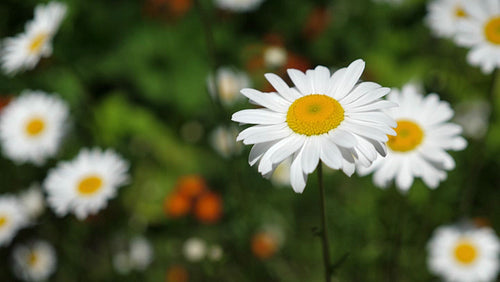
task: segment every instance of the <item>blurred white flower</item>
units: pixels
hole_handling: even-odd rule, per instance
[[[472,1],[464,1],[465,12],[468,16],[459,22],[457,26],[457,32],[456,41],[459,45],[471,48],[467,56],[467,61],[474,66],[479,66],[484,73],[490,73],[496,68],[500,67],[500,1],[496,0],[476,0]]]
[[[215,3],[218,8],[225,10],[229,10],[235,12],[247,12],[255,10],[259,7],[264,0],[215,0]]]
[[[39,4],[35,9],[34,19],[26,24],[24,32],[14,37],[5,39],[2,45],[1,56],[1,64],[5,73],[10,74],[14,74],[18,72],[34,68],[39,61],[41,57],[49,57],[52,53],[52,40],[65,16],[67,8],[65,4],[58,2],[51,2],[47,4]]]
[[[21,95],[10,102],[2,111],[0,117],[0,136],[3,152],[5,156],[20,164],[30,162],[36,165],[42,165],[46,162],[47,158],[53,157],[58,151],[62,138],[65,134],[69,109],[66,103],[55,95],[50,95],[40,91],[36,91],[24,90]]]
[[[484,227],[482,228],[450,226],[442,226],[435,231],[427,246],[429,254],[428,261],[428,266],[431,272],[442,277],[445,281],[462,282],[470,282],[491,281],[495,280],[499,271],[500,263],[499,259],[500,251],[500,241],[492,229]]]
[[[212,77],[210,75],[207,79],[207,84],[210,94],[214,97],[217,95],[223,105],[228,106],[232,106],[238,102],[244,100],[244,96],[238,92],[243,88],[250,87],[250,80],[246,73],[229,67],[221,67],[216,71],[215,78],[215,82],[217,86],[217,90],[214,85]]]
[[[432,30],[436,36],[448,38],[455,36],[457,28],[457,23],[461,20],[468,16],[467,15],[464,9],[464,2],[471,0],[434,0],[428,3],[428,14],[426,20],[427,24]]]
[[[222,258],[224,253],[222,247],[219,245],[213,245],[209,248],[208,253],[208,258],[214,261],[220,261]]]
[[[236,138],[238,134],[238,129],[234,126],[224,127],[226,126],[218,126],[212,133],[210,137],[210,142],[215,151],[225,158],[229,158],[233,156],[237,155],[242,152],[243,147],[241,143],[236,141]]]
[[[135,237],[130,243],[130,264],[133,269],[141,270],[145,270],[151,263],[153,259],[154,252],[151,244],[146,238],[142,237]]]
[[[43,185],[47,192],[48,197],[47,201],[50,206],[58,216],[63,216],[70,212],[74,213],[80,220],[84,219],[90,214],[94,214],[107,206],[108,200],[116,196],[118,188],[128,182],[128,173],[129,164],[120,156],[110,149],[104,151],[100,149],[95,148],[93,149],[82,149],[76,158],[71,161],[60,162],[57,167],[49,171],[49,173]]]
[[[487,132],[489,124],[489,117],[491,113],[491,108],[490,104],[486,101],[482,100],[477,100],[475,101],[468,101],[461,103],[456,106],[456,115],[454,119],[456,122],[462,126],[464,136],[474,139],[482,139]]]
[[[266,67],[271,68],[276,68],[284,66],[286,64],[288,56],[287,51],[283,47],[277,46],[270,46],[265,49],[264,54],[264,60]]]
[[[120,274],[126,274],[130,272],[131,270],[130,260],[128,252],[124,251],[121,251],[114,254],[112,260],[112,264],[115,270]]]
[[[388,139],[387,135],[393,135],[397,133],[391,128],[396,126],[395,121],[384,113],[383,109],[398,105],[390,101],[381,100],[390,90],[372,82],[358,82],[365,67],[364,60],[356,60],[347,67],[340,69],[331,75],[327,67],[319,66],[304,73],[295,69],[289,69],[288,73],[295,87],[289,87],[279,76],[272,74],[266,74],[267,79],[278,92],[265,93],[252,89],[242,89],[241,93],[264,108],[242,110],[233,114],[232,120],[244,124],[255,124],[239,133],[237,140],[247,145],[253,145],[249,155],[249,164],[253,165],[259,162],[258,171],[265,177],[271,176],[278,164],[290,157],[294,158],[290,167],[291,185],[295,192],[302,193],[306,185],[308,175],[315,170],[320,160],[332,169],[341,169],[350,177],[354,172],[356,162],[368,167],[379,154],[385,156],[386,152],[385,143]]]
[[[122,274],[126,274],[133,270],[143,271],[150,265],[153,260],[154,256],[154,251],[152,246],[150,242],[144,237],[140,236],[134,238],[130,241],[127,249],[123,249],[117,252],[113,255],[112,262],[113,266],[118,273]]]
[[[206,256],[207,252],[207,247],[205,241],[199,238],[190,238],[184,242],[183,249],[183,253],[186,259],[191,262],[197,262],[201,260]]]
[[[28,218],[21,204],[17,198],[13,196],[8,195],[0,196],[0,246],[8,245],[20,229],[24,227],[28,224]]]
[[[430,94],[425,97],[421,94],[415,85],[408,84],[403,87],[401,92],[395,88],[388,96],[388,100],[399,104],[398,108],[387,110],[388,114],[397,121],[397,136],[391,137],[387,143],[388,153],[386,157],[377,159],[369,168],[360,167],[358,171],[361,176],[373,172],[374,183],[380,187],[387,187],[395,178],[396,185],[403,191],[407,191],[412,185],[415,177],[420,177],[429,188],[436,188],[447,176],[446,171],[451,170],[455,167],[455,161],[445,150],[463,150],[468,143],[459,135],[462,130],[459,125],[448,122],[454,114],[453,110],[448,103],[440,100],[438,94]]]
[[[270,179],[273,185],[278,186],[288,186],[291,184],[290,179],[290,169],[292,161],[290,157],[278,165],[275,170]]]
[[[45,281],[56,271],[57,261],[56,253],[52,245],[44,241],[39,240],[37,241],[23,245],[16,245],[13,250],[13,266],[14,272],[17,278],[26,281]]]
[[[39,217],[44,211],[45,207],[45,201],[42,189],[38,184],[33,184],[26,190],[22,192],[19,196],[19,200],[23,208],[30,219],[32,221]]]

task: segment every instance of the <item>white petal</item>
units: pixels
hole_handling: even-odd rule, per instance
[[[338,150],[337,145],[325,138],[321,138],[320,140],[321,146],[320,158],[327,166],[333,169],[339,169],[342,165],[342,156],[339,149]]]
[[[250,127],[244,130],[237,136],[237,142],[242,140],[245,145],[260,143],[277,140],[290,136],[294,132],[285,124],[278,124],[274,125],[259,125]]]
[[[264,74],[266,78],[280,95],[282,95],[287,101],[292,102],[301,97],[301,95],[296,91],[292,91],[292,90],[280,77],[276,75],[271,73]]]
[[[232,115],[232,120],[237,122],[249,124],[275,124],[282,123],[286,121],[286,114],[274,112],[266,109],[248,109],[242,110],[237,112]]]
[[[321,151],[320,144],[317,138],[312,136],[308,138],[304,144],[304,147],[302,159],[302,166],[305,173],[308,174],[312,173],[314,171],[318,164],[320,155],[320,149]]]
[[[357,141],[353,134],[341,128],[337,128],[329,132],[328,135],[331,141],[340,146],[348,148],[352,148],[357,145]]]
[[[302,163],[302,151],[304,150],[302,150],[295,154],[293,161],[290,168],[290,179],[291,185],[293,189],[296,193],[302,193],[305,188],[307,179],[307,175],[304,174],[301,163]]]
[[[315,94],[313,92],[313,91],[311,83],[308,79],[305,74],[298,70],[294,69],[288,69],[287,72],[294,84],[303,95]]]
[[[340,82],[337,90],[334,96],[335,99],[339,100],[346,96],[353,89],[354,85],[358,82],[365,67],[365,62],[359,58],[348,66],[343,78]]]
[[[273,93],[264,93],[254,89],[246,88],[241,90],[241,93],[253,101],[257,104],[270,109],[277,112],[281,112],[286,113],[290,105],[290,103],[285,100],[278,95]]]
[[[269,150],[269,148],[273,146],[276,142],[267,142],[263,143],[255,144],[252,148],[249,154],[249,162],[250,166],[253,166],[262,156],[265,152]]]

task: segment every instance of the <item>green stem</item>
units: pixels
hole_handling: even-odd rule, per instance
[[[322,164],[320,163],[318,167],[318,183],[320,195],[321,224],[321,229],[320,231],[322,239],[323,255],[323,259],[325,270],[325,281],[330,282],[332,274],[332,265],[330,255],[330,250],[329,246],[327,225],[326,218],[325,190],[324,189],[323,181]]]

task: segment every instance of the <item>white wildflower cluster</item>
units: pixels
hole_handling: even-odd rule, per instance
[[[149,241],[145,237],[139,236],[130,240],[128,247],[114,254],[112,263],[116,271],[121,274],[126,274],[132,271],[144,271],[152,262],[154,258],[154,251],[153,247]]]
[[[106,207],[108,200],[116,196],[118,188],[127,183],[129,164],[113,150],[93,149],[82,149],[74,160],[61,162],[54,168],[50,170],[42,186],[34,184],[17,195],[0,195],[0,246],[8,246],[21,228],[36,227],[38,218],[43,214],[46,205],[50,206],[59,217],[73,212],[80,220]],[[57,157],[64,138],[68,134],[70,110],[69,105],[56,93],[49,94],[40,90],[24,90],[10,101],[0,112],[0,144],[3,155],[17,165],[31,164],[40,167],[46,166],[48,160]],[[34,68],[41,58],[50,56],[52,52],[52,40],[66,14],[66,5],[58,2],[51,2],[36,6],[34,19],[27,23],[24,33],[3,40],[0,52],[1,67],[6,74],[11,75]],[[17,278],[26,281],[45,281],[55,271],[57,262],[56,253],[52,245],[44,241],[39,240],[24,244],[18,244],[14,246],[12,254],[13,270]],[[145,256],[139,242],[131,245],[131,257],[138,261]]]

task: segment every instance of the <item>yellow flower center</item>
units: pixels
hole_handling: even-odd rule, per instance
[[[40,33],[34,37],[29,46],[29,49],[30,53],[38,53],[42,47],[45,43],[48,37],[48,34],[46,33]]]
[[[465,11],[462,6],[456,6],[455,9],[455,16],[459,18],[463,18],[467,17],[467,13]]]
[[[395,130],[397,134],[396,136],[389,136],[388,135],[389,139],[387,143],[391,150],[399,152],[407,152],[415,149],[422,142],[424,134],[423,130],[415,122],[406,120],[401,120],[397,122],[397,127]]]
[[[33,267],[38,261],[38,257],[36,253],[35,252],[31,252],[28,257],[28,264]]]
[[[31,137],[35,137],[41,134],[45,128],[45,123],[43,119],[39,118],[33,118],[27,122],[25,129],[27,134]]]
[[[464,264],[468,264],[472,263],[476,260],[478,253],[475,245],[472,244],[468,241],[461,241],[461,242],[457,244],[454,250],[454,255],[456,260],[461,263]]]
[[[7,217],[3,216],[0,216],[0,228],[1,228],[5,225],[6,225],[8,221]]]
[[[344,110],[338,101],[326,95],[318,94],[307,95],[294,101],[290,107],[289,107],[286,120],[290,128],[296,133],[309,136],[314,135],[320,135],[326,133],[335,128],[344,120]]]
[[[95,193],[101,189],[103,185],[103,183],[102,178],[98,176],[93,175],[83,178],[80,182],[77,188],[81,195],[91,195]]]
[[[484,30],[486,38],[491,43],[500,45],[500,17],[496,17],[492,19],[491,19],[485,26]]]

